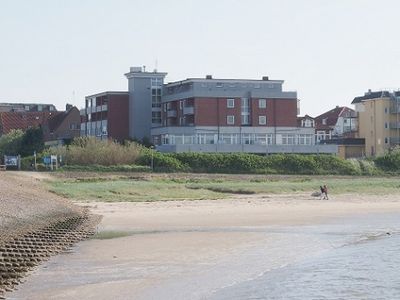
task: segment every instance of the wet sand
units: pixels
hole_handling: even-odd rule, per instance
[[[343,195],[331,197],[330,201],[322,201],[305,194],[297,195],[260,195],[242,196],[227,200],[175,201],[143,203],[100,203],[80,204],[90,207],[92,212],[104,216],[98,231],[126,232],[127,236],[101,240],[91,240],[82,242],[70,252],[53,258],[33,272],[19,288],[19,290],[8,295],[9,299],[191,299],[206,299],[207,295],[202,288],[201,280],[214,281],[216,286],[229,282],[229,274],[234,272],[238,273],[235,280],[245,279],[251,271],[240,265],[232,267],[241,255],[262,244],[273,247],[279,244],[275,234],[266,234],[266,228],[277,228],[285,226],[297,226],[330,222],[343,217],[362,216],[373,216],[390,212],[400,212],[400,195],[374,196]],[[187,289],[187,293],[175,296],[162,288],[171,285],[179,286],[180,290]],[[208,283],[210,290],[215,285]],[[199,282],[197,286],[193,286],[194,282]],[[197,279],[189,281],[189,277]]]

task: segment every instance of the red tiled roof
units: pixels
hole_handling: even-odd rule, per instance
[[[0,112],[0,134],[8,134],[11,130],[16,129],[27,130],[28,128],[42,126],[48,123],[49,119],[63,112],[52,111],[54,112]]]
[[[320,130],[327,129],[332,129],[336,124],[339,117],[345,112],[350,111],[354,112],[355,111],[345,106],[341,107],[337,106],[335,108],[316,117],[315,118],[315,125],[316,129],[322,129]],[[324,119],[326,119],[326,124],[322,124]]]

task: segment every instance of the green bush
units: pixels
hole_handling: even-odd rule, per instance
[[[190,168],[184,163],[175,158],[172,154],[167,154],[154,151],[155,150],[145,148],[142,151],[140,156],[137,161],[137,164],[150,167],[153,163],[153,170],[159,172],[189,172]]]
[[[400,173],[400,148],[395,148],[395,149],[389,152],[384,155],[377,157],[374,160],[375,165],[380,169],[386,172],[395,173]]]
[[[68,171],[89,172],[149,172],[150,168],[145,166],[127,165],[117,165],[111,166],[93,165],[88,166],[74,165],[64,165],[58,170],[63,171]]]
[[[72,145],[50,148],[44,152],[48,155],[52,154],[61,156],[64,164],[85,166],[94,165],[110,166],[117,165],[131,165],[135,163],[139,156],[142,149],[142,147],[133,142],[127,142],[123,145],[109,140],[99,140],[93,137],[81,137],[73,140],[71,144]]]

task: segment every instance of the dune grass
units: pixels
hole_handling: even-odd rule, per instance
[[[50,190],[55,193],[74,200],[81,201],[128,202],[174,200],[194,200],[227,198],[235,194],[274,194],[311,193],[319,190],[319,185],[327,184],[330,194],[344,194],[348,193],[359,194],[371,194],[375,195],[400,193],[400,178],[396,177],[377,178],[367,177],[316,177],[312,176],[302,177],[257,177],[251,176],[243,177],[233,176],[217,178],[212,178],[180,175],[182,176],[170,178],[166,177],[162,178],[156,176],[145,179],[119,178],[93,178],[89,180],[82,180],[78,178],[60,179],[49,182]]]

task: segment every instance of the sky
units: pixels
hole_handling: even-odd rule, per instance
[[[105,91],[127,90],[128,82],[124,75],[131,66],[146,66],[146,70],[157,69],[162,72],[168,72],[166,82],[174,81],[212,74],[214,78],[230,78],[259,79],[263,76],[284,80],[284,90],[297,91],[302,114],[316,116],[339,105],[352,107],[351,102],[354,97],[364,94],[367,90],[400,89],[400,55],[399,22],[400,1],[394,0],[246,0],[63,0],[0,0],[0,102],[38,102],[55,104],[60,111],[68,102],[80,108],[84,107],[85,96]]]

